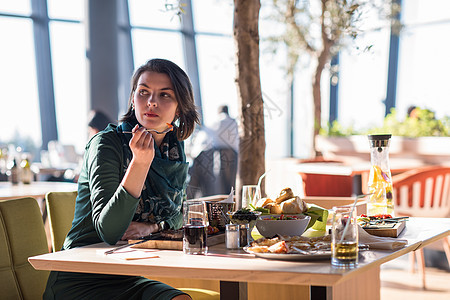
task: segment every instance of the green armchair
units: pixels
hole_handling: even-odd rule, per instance
[[[62,249],[65,238],[71,227],[74,215],[77,192],[51,192],[47,193],[45,197],[51,236],[53,253]]]
[[[5,299],[41,299],[48,279],[49,272],[35,270],[28,261],[28,257],[48,253],[48,247],[41,212],[36,200],[33,198],[20,198],[0,201],[0,292],[1,290],[0,298]]]

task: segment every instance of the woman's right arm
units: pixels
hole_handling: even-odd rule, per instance
[[[133,135],[129,144],[133,155],[132,159],[125,174],[121,184],[130,194],[137,198],[140,196],[142,190],[149,170],[155,154],[154,145],[154,140],[151,133],[147,132],[144,127],[138,128],[138,124],[132,129]]]
[[[88,150],[89,185],[91,194],[92,213],[93,223],[96,230],[101,239],[110,244],[114,244],[120,240],[132,221],[147,174],[154,156],[153,142],[150,134],[141,129],[135,128],[133,136],[130,142],[130,146],[133,153],[133,157],[122,179],[122,168],[123,154],[121,150],[123,146],[113,135],[100,137],[91,141],[91,145]]]

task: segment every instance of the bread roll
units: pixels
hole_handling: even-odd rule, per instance
[[[297,196],[295,197],[285,201],[280,204],[282,211],[282,213],[289,214],[298,214],[302,213],[307,210],[307,206],[306,203]]]
[[[276,198],[275,202],[279,204],[286,200],[290,199],[294,197],[294,195],[291,189],[289,188],[284,188],[280,193],[280,195]]]
[[[302,200],[299,198],[301,202],[301,205],[302,213],[307,211],[308,210],[308,206],[306,202],[303,200]]]
[[[270,213],[273,214],[282,214],[282,210],[280,205],[276,203],[270,203],[265,207],[270,209]]]
[[[274,203],[274,201],[272,199],[268,198],[262,198],[258,201],[257,202],[255,207],[261,207],[266,208],[266,206],[270,203]]]

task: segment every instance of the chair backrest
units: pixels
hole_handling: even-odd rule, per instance
[[[421,217],[450,217],[450,167],[436,166],[431,167],[426,167],[408,171],[392,177],[393,186],[394,208],[396,213],[400,215],[405,215]]]
[[[53,252],[59,251],[62,248],[65,238],[71,227],[74,215],[77,192],[50,192],[46,194],[46,203],[47,209],[51,235]]]
[[[23,198],[19,199],[4,200],[0,201],[0,298],[5,299],[41,299],[48,279],[49,272],[35,270],[28,261],[28,257],[48,253],[48,246],[41,212],[36,200],[33,198]]]

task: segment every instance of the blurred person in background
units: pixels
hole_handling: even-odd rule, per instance
[[[88,140],[89,140],[97,133],[105,129],[108,125],[108,124],[113,123],[107,115],[100,111],[92,110],[90,113],[88,125]]]
[[[228,111],[228,106],[224,105],[219,107],[217,120],[210,128],[203,126],[197,131],[191,142],[192,146],[190,154],[193,158],[193,163],[189,171],[190,178],[187,193],[189,199],[221,194],[229,194],[231,190],[235,185],[238,161],[238,149],[239,145],[238,126],[236,120],[230,117]]]

